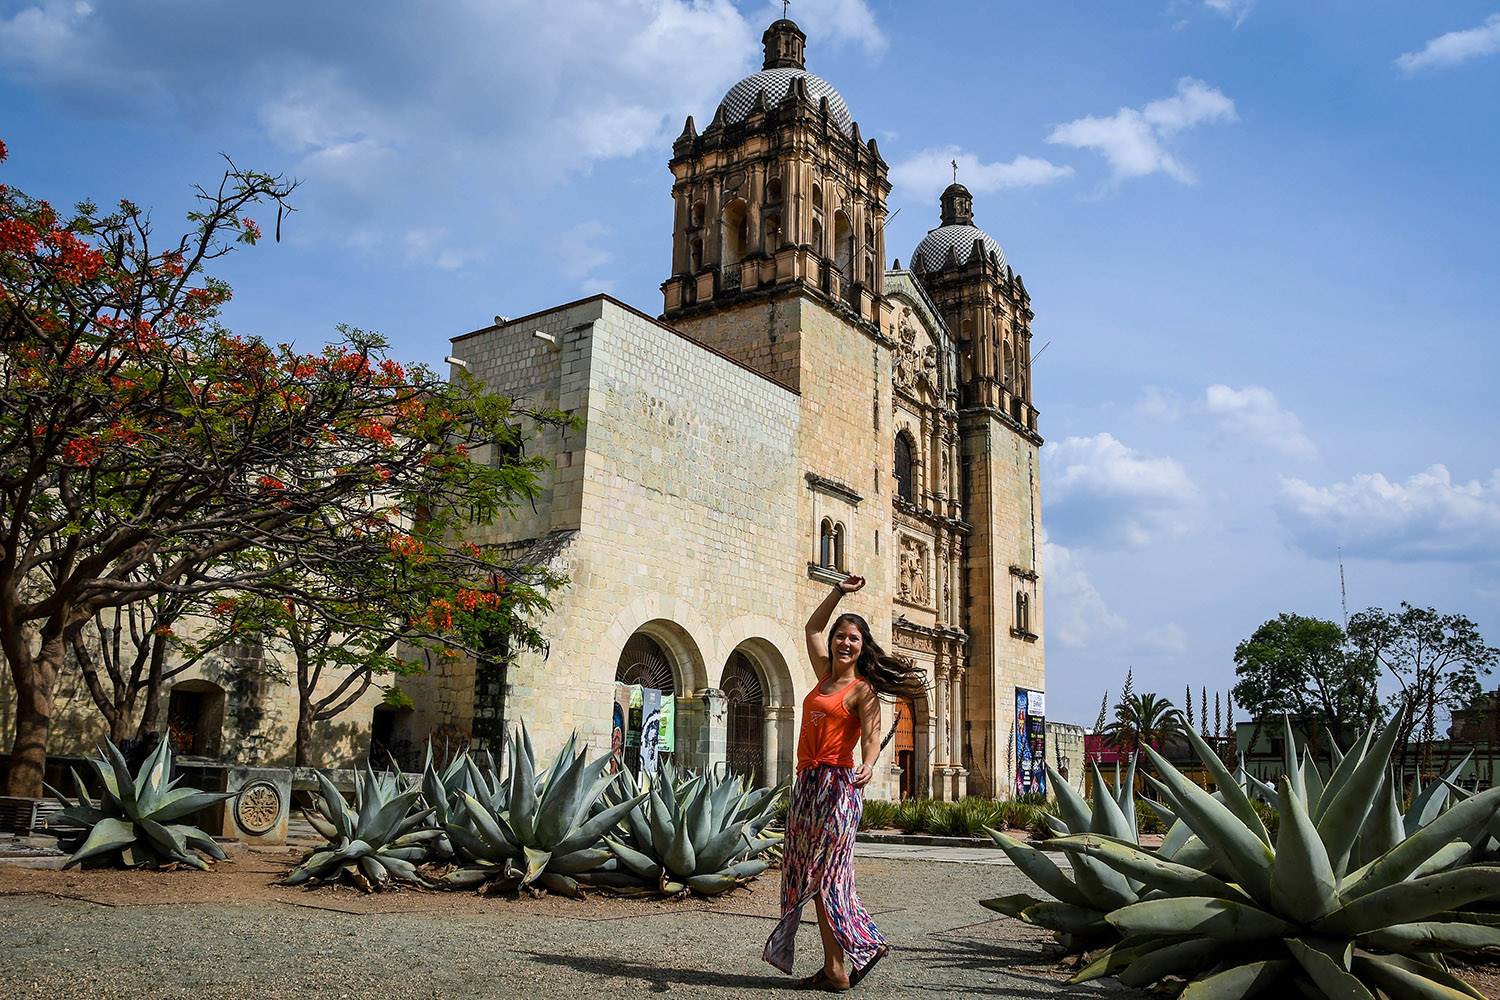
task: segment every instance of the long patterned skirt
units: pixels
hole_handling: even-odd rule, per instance
[[[785,834],[781,890],[781,917],[764,947],[763,958],[786,974],[792,973],[796,934],[803,906],[820,893],[835,937],[851,964],[850,972],[863,968],[886,942],[860,900],[853,881],[853,849],[862,807],[862,790],[852,784],[853,769],[823,765],[800,770],[794,785]]]

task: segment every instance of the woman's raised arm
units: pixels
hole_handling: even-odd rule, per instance
[[[856,592],[866,584],[862,576],[850,575],[836,585],[814,611],[805,626],[805,636],[808,653],[816,675],[820,681],[828,675],[830,668],[829,651],[825,634],[836,607],[844,595]]]

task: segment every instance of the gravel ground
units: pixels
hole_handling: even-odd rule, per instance
[[[15,1000],[85,998],[437,998],[450,996],[524,998],[676,996],[727,998],[750,994],[791,995],[787,980],[759,959],[777,902],[774,872],[755,887],[709,903],[667,904],[594,898],[584,901],[481,898],[466,894],[406,892],[371,898],[340,890],[301,891],[270,886],[286,862],[281,853],[257,852],[208,873],[36,872],[0,865],[0,995]],[[1136,997],[1114,986],[1066,987],[1063,974],[1044,958],[1044,934],[981,908],[975,899],[1025,890],[1027,882],[1014,868],[868,858],[857,863],[861,894],[896,949],[857,991],[887,997]],[[798,973],[814,971],[819,950],[816,927],[807,921],[799,934]]]

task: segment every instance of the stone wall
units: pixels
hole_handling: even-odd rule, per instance
[[[795,730],[795,691],[805,691],[811,679],[798,629],[796,582],[807,560],[790,498],[798,496],[803,482],[797,455],[799,403],[797,394],[613,300],[599,297],[455,342],[455,350],[492,389],[509,393],[524,384],[584,418],[586,427],[538,449],[553,462],[549,530],[577,530],[556,561],[572,582],[553,597],[554,610],[541,625],[551,642],[545,654],[522,654],[510,668],[507,716],[526,721],[541,752],[576,730],[595,747],[607,747],[615,672],[625,641],[641,630],[658,641],[673,662],[685,764],[712,765],[723,749],[687,730],[715,713],[723,666],[737,647],[748,653],[763,678],[774,744],[769,753],[789,775]],[[442,704],[419,708],[464,724],[464,685],[472,689],[472,669],[458,665],[431,681]],[[535,359],[509,342],[530,337],[535,328],[558,336],[551,385],[537,375]],[[506,524],[509,539],[541,525]]]
[[[968,546],[968,627],[971,636],[965,718],[963,722],[965,760],[971,793],[1008,797],[1014,788],[1014,756],[1015,688],[1046,691],[1044,658],[1039,469],[1038,445],[993,414],[975,411],[962,416],[966,516],[975,527]],[[1029,631],[1017,634],[1016,593],[1026,592],[1030,603]]]

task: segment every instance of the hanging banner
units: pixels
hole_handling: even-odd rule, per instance
[[[1016,796],[1046,793],[1045,750],[1045,696],[1043,692],[1016,688],[1016,718],[1015,722],[1016,758],[1015,792]]]
[[[642,688],[642,726],[640,736],[640,775],[644,777],[655,777],[660,747],[660,729],[662,710],[662,693],[654,688]]]
[[[631,691],[628,685],[616,683],[614,687],[614,698],[612,703],[611,744],[611,760],[609,766],[610,773],[617,773],[623,768],[625,761],[625,749],[631,698]]]
[[[659,755],[671,754],[675,752],[675,704],[677,699],[673,696],[664,694],[662,698],[660,724],[658,729],[659,735],[659,742],[658,747]]]
[[[642,685],[629,685],[629,699],[624,746],[628,749],[637,749],[641,746],[643,695]]]

